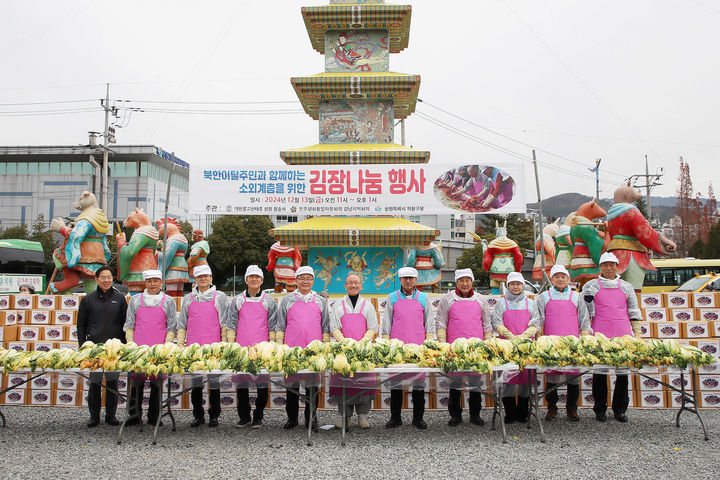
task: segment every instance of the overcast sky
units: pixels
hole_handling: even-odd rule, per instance
[[[390,70],[422,76],[417,113],[406,120],[407,144],[431,152],[431,162],[504,162],[525,160],[527,201],[537,198],[530,160],[532,147],[537,148],[543,197],[570,191],[593,194],[595,183],[587,169],[601,157],[601,196],[609,196],[622,179],[644,171],[644,155],[648,154],[651,174],[663,166],[666,176],[654,195],[673,195],[677,186],[679,156],[689,162],[695,188],[705,196],[710,180],[718,187],[720,104],[720,0],[547,0],[512,0],[438,1],[413,1],[409,48],[390,57]],[[318,123],[303,113],[295,113],[300,107],[288,78],[323,72],[323,57],[312,49],[300,13],[300,6],[328,3],[296,0],[171,1],[127,0],[122,2],[37,0],[30,2],[0,0],[0,145],[62,145],[87,143],[87,130],[102,130],[104,118],[97,100],[105,95],[105,82],[111,82],[111,99],[133,100],[115,105],[175,110],[272,110],[269,115],[147,112],[134,114],[117,134],[119,144],[155,144],[193,164],[280,164],[279,151],[318,143]],[[245,104],[195,104],[178,102],[292,102]],[[36,114],[39,110],[91,110],[64,114]],[[59,104],[18,105],[14,103],[94,100]]]

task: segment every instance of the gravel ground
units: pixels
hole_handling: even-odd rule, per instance
[[[0,477],[16,479],[33,478],[248,478],[349,478],[353,477],[392,478],[436,477],[463,478],[483,476],[526,479],[581,478],[688,478],[716,478],[720,433],[720,410],[704,410],[702,414],[711,439],[704,442],[697,417],[684,412],[679,430],[674,425],[674,410],[629,410],[630,423],[620,424],[610,417],[605,425],[597,423],[591,410],[580,409],[581,423],[572,425],[561,413],[556,421],[546,424],[547,444],[540,443],[538,426],[530,430],[516,424],[508,426],[509,442],[502,445],[500,432],[464,423],[458,427],[447,427],[448,414],[444,412],[426,412],[428,429],[420,432],[410,425],[410,412],[404,412],[404,425],[394,431],[383,428],[388,412],[370,412],[371,429],[362,431],[356,428],[349,433],[347,447],[340,446],[340,430],[321,431],[314,436],[314,447],[306,446],[304,432],[301,428],[288,432],[281,428],[286,419],[283,411],[267,411],[264,427],[259,430],[235,429],[237,417],[234,411],[223,411],[218,429],[190,429],[191,413],[185,410],[176,414],[178,431],[173,433],[168,425],[161,427],[158,446],[151,445],[152,430],[129,427],[120,446],[116,442],[118,428],[103,424],[95,429],[85,428],[86,412],[77,409],[25,407],[3,407],[9,426],[0,430]],[[334,412],[320,411],[320,425],[332,423],[336,417]],[[486,421],[492,416],[490,411],[481,414]]]

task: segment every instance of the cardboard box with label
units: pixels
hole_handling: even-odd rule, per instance
[[[691,292],[662,292],[665,297],[665,303],[666,307],[670,309],[681,308],[692,308],[693,304],[693,297]]]
[[[691,339],[698,338],[708,338],[710,335],[710,327],[707,321],[690,321],[688,322],[682,322],[681,324],[682,334],[683,338]]]
[[[57,308],[57,297],[54,295],[37,295],[36,304],[38,309],[51,310]]]
[[[35,300],[36,296],[32,295],[25,295],[17,294],[11,296],[11,308],[19,310],[30,310],[35,308]]]
[[[70,326],[76,324],[76,318],[77,312],[72,310],[53,310],[52,321],[53,325]]]
[[[642,293],[639,297],[639,304],[640,308],[665,308],[664,300],[666,300],[661,293]]]
[[[54,399],[54,405],[64,407],[73,407],[77,406],[78,399],[79,395],[77,390],[55,390]]]
[[[718,302],[718,293],[710,292],[695,292],[692,294],[693,298],[693,303],[694,307],[699,308],[712,308],[719,307],[720,305]]]
[[[677,339],[681,338],[681,328],[679,322],[656,322],[654,325],[655,334],[655,338],[662,339]]]
[[[18,340],[31,342],[35,341],[42,340],[41,331],[39,326],[21,325],[18,331]]]
[[[652,322],[666,321],[670,320],[666,309],[662,308],[654,308],[652,309],[643,309],[642,311],[644,318],[644,320]]]
[[[694,309],[690,308],[679,308],[677,309],[670,309],[669,312],[670,313],[669,318],[670,321],[680,322],[684,322],[691,321],[695,320],[694,315]]]
[[[60,303],[58,307],[63,310],[78,310],[80,301],[80,296],[76,295],[62,295],[60,298]]]
[[[45,341],[50,341],[57,342],[66,340],[65,336],[65,330],[63,326],[55,325],[48,325],[50,326],[41,327],[42,337]]]
[[[18,315],[16,310],[4,310],[0,312],[0,326],[13,326],[18,324]]]

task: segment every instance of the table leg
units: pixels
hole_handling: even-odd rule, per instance
[[[347,408],[346,387],[346,383],[343,378],[342,391],[342,404],[341,418],[342,416],[341,422],[342,430],[341,443],[344,447],[346,444],[347,418]]]
[[[308,399],[309,405],[310,410],[309,419],[307,430],[307,445],[312,447],[312,438],[311,438],[314,416],[315,397],[315,393],[311,392]],[[306,388],[306,397],[308,397],[307,392],[307,385]],[[318,389],[319,392],[319,386]]]

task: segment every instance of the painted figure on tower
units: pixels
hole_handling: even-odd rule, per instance
[[[166,257],[163,256],[163,249],[162,240],[165,235],[165,224],[163,219],[156,222],[158,227],[158,267],[163,273],[164,278],[168,295],[179,297],[183,297],[183,288],[185,284],[189,282],[188,264],[185,257],[188,247],[188,243],[186,237],[181,233],[177,218],[168,218]],[[169,259],[164,262],[164,258]]]
[[[86,292],[93,291],[96,287],[94,276],[96,271],[110,261],[111,255],[105,236],[109,230],[108,220],[104,212],[98,206],[96,196],[92,193],[84,191],[79,199],[73,203],[73,207],[81,212],[72,225],[66,225],[61,218],[54,218],[51,223],[51,230],[63,234],[64,242],[53,252],[53,259],[57,270],[63,272],[64,277],[62,281],[49,283],[49,290],[55,293],[59,293],[67,291],[82,284]]]
[[[676,250],[676,244],[653,229],[638,209],[632,203],[643,197],[639,192],[631,187],[629,183],[618,188],[614,193],[614,203],[607,213],[608,234],[611,238],[607,251],[615,254],[619,261],[618,271],[622,279],[630,283],[636,291],[641,291],[646,271],[655,269],[649,259],[648,250],[665,255]]]
[[[269,262],[265,270],[272,272],[275,278],[275,291],[279,293],[284,289],[289,292],[293,292],[296,288],[295,272],[300,266],[302,262],[302,256],[299,249],[292,247],[283,246],[280,242],[275,242],[271,247],[268,256]]]
[[[571,220],[571,227],[570,234],[573,248],[571,262],[568,268],[571,280],[578,283],[580,287],[590,280],[597,278],[600,274],[599,260],[603,252],[604,232],[598,230],[598,226],[603,225],[592,221],[598,218],[604,217],[606,213],[594,200],[580,206]]]
[[[536,256],[533,267],[532,279],[535,281],[541,281],[543,276],[542,273],[542,259],[541,255],[544,255],[545,272],[549,275],[551,269],[555,262],[555,237],[559,228],[559,218],[554,222],[543,227],[542,234],[536,240],[535,244]]]
[[[129,287],[130,294],[141,293],[145,288],[145,281],[141,272],[148,270],[157,270],[156,248],[158,240],[158,231],[153,225],[148,215],[140,208],[135,208],[135,211],[128,216],[123,223],[123,228],[135,228],[128,243],[124,232],[116,235],[118,251],[118,270],[117,279]]]
[[[431,242],[428,246],[420,247],[410,250],[407,259],[405,263],[405,267],[414,267],[418,273],[416,287],[419,291],[423,291],[426,287],[435,292],[439,291],[439,283],[441,279],[441,269],[445,264],[440,245]]]
[[[507,275],[512,272],[520,272],[523,262],[523,256],[517,243],[507,237],[506,220],[502,228],[496,223],[496,238],[489,243],[483,254],[483,270],[490,272],[490,283],[492,290],[492,294],[499,294],[501,285],[506,282]]]
[[[207,258],[210,252],[210,248],[208,243],[204,238],[204,231],[196,228],[192,233],[193,244],[190,249],[190,253],[187,262],[191,282],[194,281],[193,275],[193,271],[195,267],[203,265],[208,265]]]

